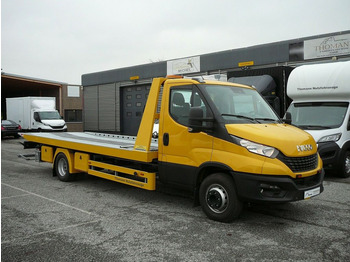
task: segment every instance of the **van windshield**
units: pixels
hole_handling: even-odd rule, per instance
[[[318,130],[336,128],[341,126],[345,117],[349,103],[345,102],[309,102],[305,103],[295,103],[290,106],[288,110],[291,114],[292,118],[292,124],[306,130]]]
[[[38,112],[41,120],[48,120],[61,119],[61,117],[58,112],[59,111],[49,111],[45,112]]]
[[[215,106],[227,124],[257,123],[280,122],[280,119],[260,94],[255,90],[244,88],[231,86],[219,85],[203,85],[204,88],[215,105]]]

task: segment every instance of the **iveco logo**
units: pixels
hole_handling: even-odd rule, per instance
[[[311,151],[313,148],[311,144],[307,144],[309,145],[297,145],[297,148],[298,152]]]

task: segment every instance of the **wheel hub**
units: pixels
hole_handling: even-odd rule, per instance
[[[350,156],[347,156],[345,159],[345,171],[347,174],[350,173]]]
[[[66,161],[64,159],[60,159],[58,162],[58,169],[59,175],[64,176],[66,173],[68,168],[67,165]]]
[[[210,188],[207,193],[207,203],[211,210],[215,212],[216,213],[220,213],[224,212],[227,207],[228,201],[227,194],[224,188],[218,185],[217,185]]]

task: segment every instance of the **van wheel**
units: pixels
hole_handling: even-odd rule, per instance
[[[338,173],[338,176],[343,178],[347,178],[350,177],[350,151],[347,151],[344,156],[342,160],[342,165]]]
[[[55,163],[55,171],[59,179],[60,180],[66,182],[70,181],[73,179],[73,175],[69,173],[69,164],[67,158],[64,153],[60,153],[56,156]]]
[[[209,176],[205,178],[200,187],[199,194],[199,198],[203,211],[209,218],[213,220],[227,223],[231,222],[239,216],[242,210],[243,204],[238,198],[236,191],[234,182],[232,178],[225,174],[221,173],[217,173]]]

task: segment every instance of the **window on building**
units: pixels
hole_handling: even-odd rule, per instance
[[[67,96],[70,97],[80,97],[80,86],[67,86]]]
[[[78,109],[66,109],[65,112],[65,121],[68,122],[82,122],[82,110]]]

